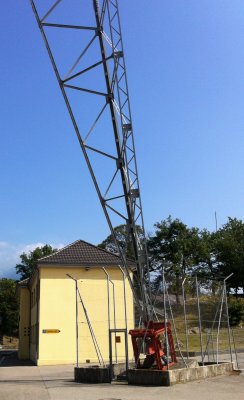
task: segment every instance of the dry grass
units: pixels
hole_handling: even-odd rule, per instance
[[[215,311],[219,310],[220,296],[201,295],[200,300],[200,307],[202,331],[202,336],[203,350],[205,351],[208,342],[209,351],[213,349],[216,351],[217,343],[217,333],[218,329],[219,313]],[[194,327],[198,331],[199,324],[197,302],[196,298],[188,298],[186,302],[186,309],[187,321],[188,335],[189,351],[200,352],[200,334],[191,332]],[[177,333],[181,349],[181,350],[186,351],[186,345],[185,326],[183,305],[171,304],[173,314]],[[225,304],[223,304],[218,341],[218,347],[220,351],[229,351],[229,337]],[[234,346],[239,350],[244,350],[244,328],[239,327],[231,328],[231,346],[234,351]],[[170,311],[168,309],[168,316],[172,323]],[[175,342],[176,344],[176,338],[174,338]]]

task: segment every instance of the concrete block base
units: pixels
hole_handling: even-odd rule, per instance
[[[207,363],[203,366],[199,365],[194,367],[192,366],[181,368],[177,368],[177,364],[174,368],[167,371],[154,370],[138,369],[128,369],[128,384],[132,385],[153,386],[169,386],[173,385],[177,383],[185,383],[191,381],[204,379],[224,374],[229,373],[233,371],[234,367],[233,363],[221,363],[217,364],[213,363]]]
[[[106,367],[75,367],[74,372],[74,378],[76,382],[87,383],[111,383],[111,379],[110,368]]]
[[[112,365],[112,373],[109,367],[100,367],[97,365],[90,365],[88,368],[87,366],[75,367],[74,374],[75,378],[74,378],[76,382],[91,383],[111,383],[112,380],[116,379],[122,381],[126,381],[127,379],[126,366],[126,362],[121,362]],[[135,364],[130,362],[129,368],[133,368]]]

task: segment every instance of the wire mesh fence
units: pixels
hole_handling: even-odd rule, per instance
[[[217,363],[225,361],[234,361],[238,368],[238,352],[244,349],[244,329],[241,327],[233,327],[229,325],[228,296],[225,281],[215,281],[200,279],[196,277],[190,277],[179,282],[166,280],[164,286],[162,281],[159,293],[155,295],[155,300],[154,305],[157,316],[160,321],[166,320],[171,322],[175,347],[179,358],[184,360],[194,356],[201,362],[205,363],[212,362]]]

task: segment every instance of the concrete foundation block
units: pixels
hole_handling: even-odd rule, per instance
[[[111,383],[111,377],[110,368],[106,367],[75,367],[74,372],[74,378],[76,382],[87,383]]]
[[[152,370],[136,369],[129,369],[127,374],[128,378],[128,384],[132,385],[153,386],[170,386],[169,371]]]
[[[177,368],[177,365],[167,371],[154,370],[138,369],[128,369],[128,384],[134,385],[151,386],[170,386],[179,383],[185,383],[191,381],[198,380],[202,380],[208,378],[226,374],[231,372],[234,368],[234,363],[228,362],[218,363],[220,364],[208,363],[204,364],[204,366],[200,365],[192,364],[187,368]]]

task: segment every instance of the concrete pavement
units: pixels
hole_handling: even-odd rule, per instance
[[[73,380],[74,366],[44,366],[38,367],[29,365],[25,366],[10,361],[11,357],[6,356],[0,368],[0,400],[152,400],[177,400],[242,400],[244,391],[244,374],[234,374],[208,379],[204,381],[197,381],[185,384],[180,384],[170,387],[141,387],[129,386],[123,383],[103,384],[92,385],[75,383]],[[244,354],[242,357],[244,362]]]

